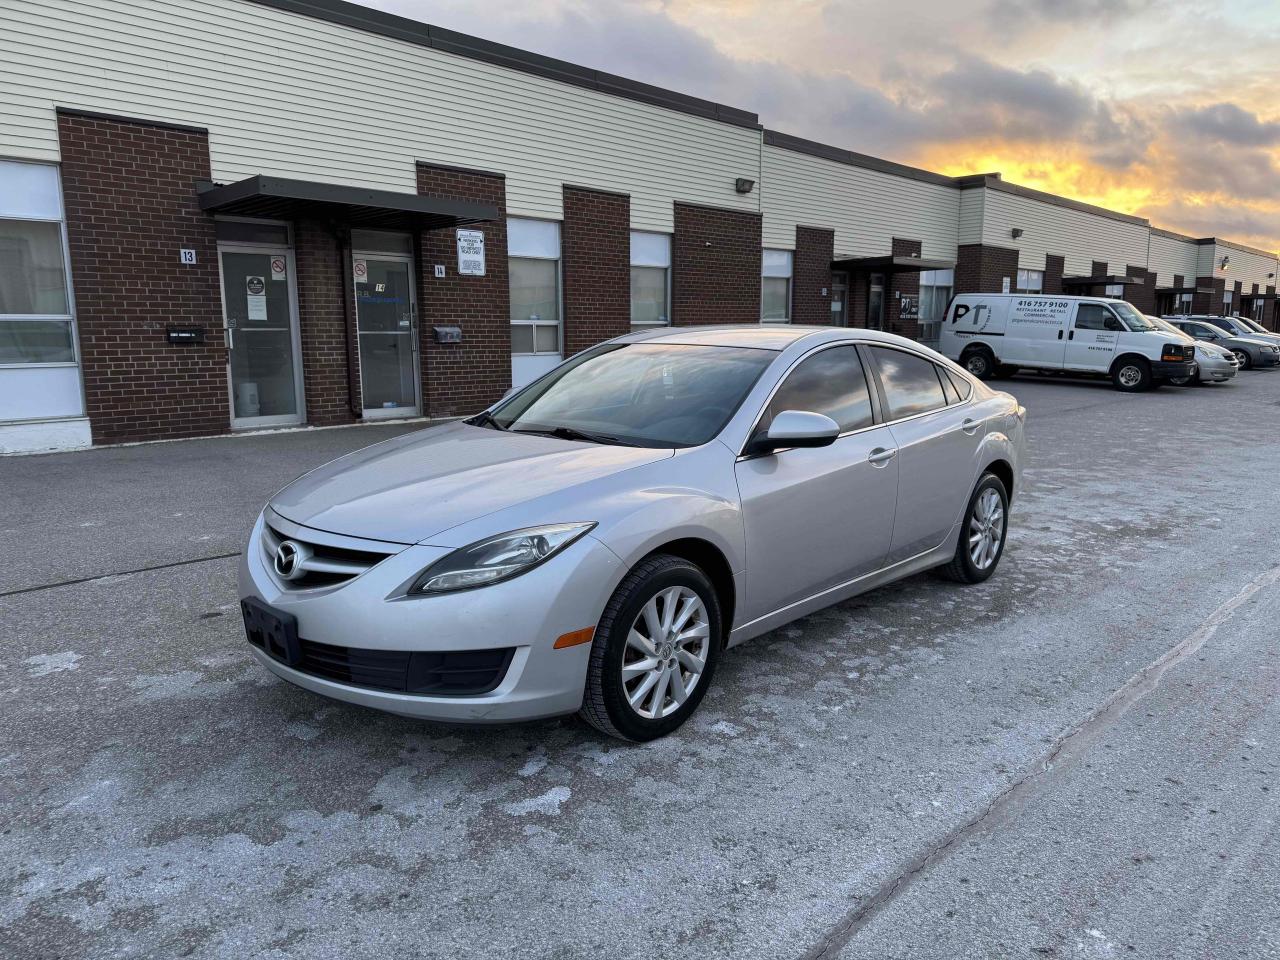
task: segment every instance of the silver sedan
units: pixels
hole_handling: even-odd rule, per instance
[[[358,451],[309,473],[277,493],[258,519],[240,565],[240,591],[248,638],[260,663],[280,677],[325,696],[416,717],[463,722],[502,722],[578,712],[595,727],[628,740],[648,740],[675,730],[698,707],[725,650],[795,619],[891,581],[935,567],[958,582],[979,583],[994,573],[1005,547],[1010,500],[1021,484],[1025,409],[931,350],[899,337],[865,330],[756,326],[660,329],[625,336],[583,352],[475,418],[423,430]]]

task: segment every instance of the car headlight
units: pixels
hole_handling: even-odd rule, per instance
[[[422,572],[409,590],[409,594],[435,594],[470,589],[508,580],[527,572],[557,554],[597,525],[593,522],[555,524],[521,529],[498,535],[458,549],[438,560]]]

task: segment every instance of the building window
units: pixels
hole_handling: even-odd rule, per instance
[[[509,219],[508,224],[508,240],[511,334],[512,353],[518,355],[559,354],[561,338],[560,249],[560,226],[557,222],[520,219]]]
[[[1189,293],[1182,293],[1177,295],[1173,313],[1181,315],[1190,315],[1192,311],[1193,294]]]
[[[1223,309],[1224,315],[1231,315],[1233,303],[1233,290],[1228,289],[1224,291],[1223,300]]]
[[[762,259],[762,303],[761,318],[762,322],[777,323],[789,323],[791,318],[791,292],[793,255],[791,251],[764,249]]]
[[[935,341],[939,339],[941,323],[954,289],[954,270],[933,270],[919,272],[919,338],[923,341]]]
[[[670,324],[670,269],[671,249],[670,236],[665,234],[633,231],[630,235],[630,262],[631,324],[635,327],[660,326]]]
[[[76,356],[59,183],[56,168],[50,165],[0,161],[0,366],[25,366],[37,364],[75,364]]]
[[[1110,284],[1105,286],[1104,295],[1108,297],[1119,298],[1123,299],[1124,293],[1124,286],[1121,284]]]
[[[1017,283],[1015,292],[1022,293],[1038,294],[1043,292],[1044,270],[1030,270],[1018,269],[1017,274]]]

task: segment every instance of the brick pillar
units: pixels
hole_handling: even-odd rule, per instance
[[[850,274],[849,285],[848,323],[850,327],[867,328],[868,317],[870,282],[870,274],[860,270]]]
[[[563,190],[562,271],[564,314],[564,356],[569,356],[600,342],[628,333],[630,329],[630,200],[629,195],[565,185]]]
[[[901,299],[912,298],[918,302],[920,285],[918,272],[911,272],[891,273],[886,276],[885,305],[886,331],[914,339],[918,339],[918,321],[913,319],[902,319],[901,314]],[[896,257],[920,257],[922,249],[921,241],[892,238],[892,255]]]
[[[762,223],[760,214],[675,202],[674,207],[674,231],[672,248],[672,319],[674,324],[687,325],[731,323],[759,323],[761,312]]]
[[[1265,286],[1265,292],[1268,297],[1264,308],[1262,324],[1272,331],[1280,330],[1280,306],[1274,298],[1276,291],[1276,287],[1272,285]]]
[[[1223,312],[1226,315],[1242,312],[1242,299],[1243,293],[1242,288],[1243,286],[1242,281],[1235,281],[1234,286],[1232,302],[1229,310],[1224,307]]]
[[[1018,251],[1014,249],[978,244],[966,244],[958,247],[955,293],[986,293],[1002,291],[1004,278],[1009,278],[1011,291],[1016,285],[1018,262]]]
[[[1155,292],[1156,274],[1144,267],[1128,265],[1125,272],[1128,276],[1143,280],[1141,286],[1126,285],[1124,289],[1124,298],[1143,314],[1154,314],[1156,310],[1156,296]]]
[[[350,422],[360,417],[361,408],[358,351],[353,329],[349,325],[355,318],[344,309],[349,265],[344,241],[326,226],[314,221],[298,221],[294,228],[294,241],[297,266],[298,306],[308,424],[323,425]]]
[[[499,174],[417,164],[418,194],[478,201],[497,205],[499,220],[473,226],[485,233],[485,276],[458,276],[455,234],[452,229],[425,231],[419,237],[420,323],[423,370],[424,413],[433,418],[472,414],[501,398],[511,385],[510,317],[504,175]],[[463,339],[459,344],[436,343],[433,326],[461,326]],[[445,266],[444,278],[434,277],[434,265]]]
[[[1058,255],[1047,255],[1044,272],[1042,292],[1046,294],[1063,294],[1062,282],[1065,270],[1065,257]]]
[[[196,182],[211,179],[207,131],[146,121],[131,121],[58,111],[62,179],[87,411],[95,444],[215,434],[229,430],[227,359],[222,326],[216,241],[213,221],[198,208]],[[203,328],[205,343],[168,344],[165,330],[168,324]],[[180,249],[194,249],[197,263],[185,266],[178,261]]]
[[[834,255],[834,230],[824,228],[797,226],[793,266],[792,322],[798,324],[830,325],[831,321],[831,288],[832,280],[831,265]]]
[[[1195,284],[1198,291],[1193,295],[1192,312],[1196,314],[1211,315],[1222,315],[1222,298],[1225,288],[1225,283],[1223,279],[1210,276],[1196,278]],[[1202,293],[1198,292],[1200,288],[1210,289],[1211,293]]]

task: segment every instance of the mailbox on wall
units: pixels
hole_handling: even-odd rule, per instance
[[[462,329],[458,326],[433,326],[436,342],[441,343],[462,343]]]

